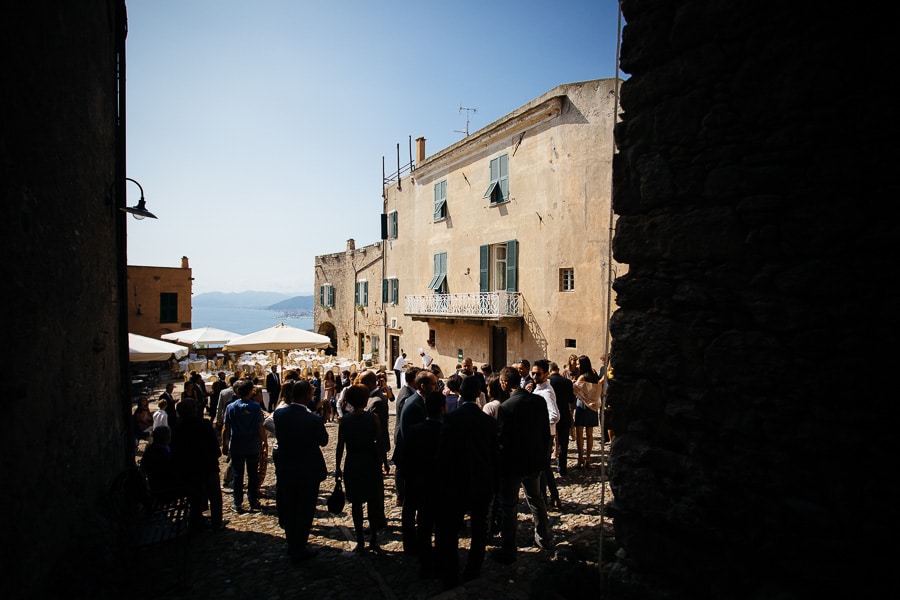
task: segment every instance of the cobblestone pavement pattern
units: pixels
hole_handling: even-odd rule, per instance
[[[451,590],[443,590],[438,579],[419,580],[417,558],[403,554],[400,533],[400,510],[395,501],[393,472],[385,478],[385,507],[389,527],[378,535],[381,551],[360,555],[353,553],[354,539],[348,503],[342,515],[329,514],[324,503],[333,485],[334,456],[337,437],[337,423],[328,423],[329,445],[323,449],[330,476],[321,484],[318,505],[309,542],[320,550],[319,555],[295,566],[288,560],[283,532],[278,523],[275,504],[275,474],[271,456],[262,488],[261,510],[237,514],[231,510],[231,488],[223,488],[225,517],[229,522],[225,530],[204,532],[189,537],[181,547],[161,545],[147,549],[147,556],[135,557],[146,565],[147,583],[131,590],[137,598],[195,599],[200,598],[248,598],[272,600],[293,598],[340,599],[506,599],[599,598],[602,583],[600,547],[603,536],[604,553],[613,552],[611,523],[606,516],[601,537],[601,468],[582,469],[572,468],[575,443],[570,441],[568,476],[556,478],[563,510],[551,509],[549,513],[556,548],[554,553],[539,550],[534,544],[532,515],[521,497],[519,505],[518,559],[511,565],[501,565],[490,558],[490,548],[499,545],[499,536],[489,539],[488,554],[483,564],[481,577]],[[468,545],[468,534],[460,536],[460,565],[464,565],[464,550]],[[599,438],[594,443],[594,463],[599,462]],[[605,502],[613,500],[606,483]],[[393,402],[389,431],[394,429]],[[224,475],[226,462],[223,456],[220,469]],[[613,557],[603,555],[604,563]]]

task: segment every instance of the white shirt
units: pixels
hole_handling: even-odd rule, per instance
[[[157,410],[153,415],[153,429],[156,429],[157,427],[164,426],[168,427],[167,417],[168,416],[165,410]]]
[[[402,370],[410,362],[402,356],[401,356],[396,359],[392,370]]]
[[[549,416],[549,423],[551,435],[555,435],[556,431],[556,424],[559,420],[560,416],[557,404],[555,392],[547,379],[543,383],[534,385],[533,393],[543,397],[547,405]]]
[[[429,369],[433,361],[433,357],[427,354],[422,354],[421,356],[423,365],[423,368]]]

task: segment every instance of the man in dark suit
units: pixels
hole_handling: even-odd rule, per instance
[[[549,381],[556,395],[557,404],[560,416],[559,420],[556,424],[556,443],[558,470],[560,476],[567,476],[567,459],[570,431],[572,424],[572,414],[575,404],[575,398],[572,380],[561,375],[557,363],[551,361]]]
[[[460,527],[468,511],[471,521],[471,540],[462,579],[466,581],[479,577],[487,543],[491,505],[497,482],[499,457],[497,422],[479,408],[476,401],[481,392],[480,380],[470,375],[462,381],[460,392],[461,403],[457,409],[445,415],[441,430],[437,461],[437,472],[442,474],[437,534],[437,549],[442,581],[446,590],[456,587],[459,582],[458,548]]]
[[[401,478],[404,478],[405,458],[405,438],[409,431],[414,425],[424,422],[427,416],[425,402],[426,396],[437,389],[437,378],[431,371],[422,369],[417,373],[415,381],[416,392],[407,398],[399,418],[399,424],[395,438],[393,459]],[[415,502],[404,498],[401,516],[401,531],[404,553],[411,554],[416,554],[417,550],[416,516],[418,508]]]
[[[273,365],[271,368],[271,372],[266,375],[266,389],[269,395],[268,412],[273,412],[278,403],[281,390],[281,381],[277,369],[277,365]]]
[[[442,420],[446,412],[446,399],[443,393],[432,391],[425,399],[426,417],[424,421],[409,427],[404,438],[405,456],[403,474],[410,505],[416,508],[415,521],[416,553],[419,559],[420,577],[424,579],[432,577],[435,573],[436,558],[432,541],[439,509],[441,475],[440,470],[436,468]]]
[[[500,378],[501,388],[511,395],[498,408],[498,428],[500,463],[499,500],[502,514],[501,535],[501,548],[492,552],[492,557],[503,565],[516,561],[517,505],[520,487],[524,492],[525,498],[535,521],[535,541],[538,547],[544,550],[552,550],[551,532],[546,506],[540,492],[540,479],[547,460],[547,449],[550,441],[549,416],[545,399],[520,388],[521,375],[516,368],[506,367],[501,371]]]
[[[275,411],[273,416],[277,446],[273,454],[276,472],[276,503],[279,523],[284,530],[288,546],[288,553],[293,564],[318,554],[318,549],[308,547],[308,539],[314,516],[320,483],[327,477],[327,469],[321,448],[328,444],[328,433],[321,417],[312,413],[303,403],[309,394],[295,394],[296,401]],[[301,381],[298,385],[310,385],[306,381]]]
[[[415,384],[415,377],[421,369],[414,367],[410,367],[406,370],[402,372],[404,384],[398,392],[396,396],[395,421],[394,439],[395,441],[394,453],[391,459],[394,464],[395,470],[395,486],[397,502],[397,506],[402,506],[405,496],[405,481],[397,466],[399,458],[396,449],[403,407],[408,399],[416,393]]]

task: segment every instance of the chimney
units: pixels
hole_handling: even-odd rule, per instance
[[[184,256],[183,256],[181,260],[181,268],[185,269],[189,268],[189,264],[188,257]]]
[[[351,238],[352,239],[348,239],[347,244],[347,252],[351,252],[355,250],[355,240]]]
[[[420,137],[416,139],[416,165],[423,163],[425,159],[425,141],[426,141],[424,137]]]

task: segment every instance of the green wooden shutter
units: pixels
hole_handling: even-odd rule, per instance
[[[511,240],[507,242],[507,292],[517,292],[517,245],[518,245],[516,240]]]
[[[396,239],[398,236],[398,212],[394,210],[391,214],[392,227],[391,238]]]
[[[363,284],[362,288],[363,296],[363,302],[361,303],[365,306],[368,306],[368,281],[364,281]]]
[[[330,307],[334,307],[335,300],[334,299],[334,287],[332,286],[328,286],[328,306]]]
[[[388,214],[381,214],[381,239],[383,240],[388,239]]]
[[[391,282],[393,289],[393,301],[399,305],[399,278],[395,278],[391,280]]]
[[[490,281],[489,275],[490,265],[490,245],[481,245],[479,253],[480,258],[479,271],[479,291],[484,293],[490,291],[489,287]]]
[[[323,285],[324,286],[320,286],[319,295],[319,302],[320,306],[325,306],[325,286]]]
[[[388,279],[382,279],[382,305],[389,303],[389,296],[388,292],[390,280]]]
[[[360,282],[357,281],[355,285],[354,300],[354,304],[357,306],[361,305],[360,298]]]

